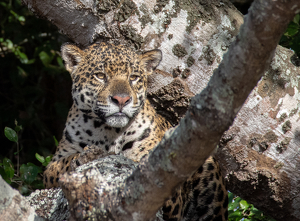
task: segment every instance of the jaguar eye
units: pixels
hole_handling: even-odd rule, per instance
[[[105,74],[101,72],[97,73],[95,73],[94,76],[97,80],[102,80],[102,81],[106,79],[106,74]]]
[[[130,81],[137,81],[139,78],[139,76],[135,75],[131,75],[130,77]]]

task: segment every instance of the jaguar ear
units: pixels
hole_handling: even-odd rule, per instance
[[[143,64],[145,68],[148,72],[152,72],[159,64],[162,59],[162,54],[161,50],[157,49],[155,49],[153,50],[144,52],[141,56],[142,57],[141,60],[142,66]]]
[[[78,64],[84,59],[84,52],[79,48],[73,44],[67,43],[65,44],[63,44],[61,48],[62,56],[62,57],[65,62],[65,66],[67,71],[68,71],[72,74],[76,69]]]

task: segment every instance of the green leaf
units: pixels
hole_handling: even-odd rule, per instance
[[[3,2],[0,2],[0,6],[1,5],[5,7],[7,7],[7,4]]]
[[[229,204],[231,204],[234,197],[234,194],[230,192],[228,192],[228,198]]]
[[[15,154],[13,155],[16,155],[22,151],[23,147],[18,151],[13,153]]]
[[[16,124],[15,131],[18,132],[23,129],[21,125],[18,125],[18,123],[15,119],[15,126]]]
[[[15,51],[15,53],[18,57],[21,62],[21,63],[26,64],[28,63],[28,58],[26,54],[20,51],[20,47],[18,47]]]
[[[10,159],[6,158],[4,158],[3,161],[3,168],[8,178],[12,178],[14,175],[14,167]]]
[[[8,48],[9,49],[13,51],[14,51],[14,46],[12,41],[8,39],[7,38],[5,43],[7,44],[5,44]]]
[[[29,162],[28,164],[27,162],[27,166],[30,166],[35,167],[38,171],[38,173],[42,173],[43,171],[41,167],[37,166],[34,164]]]
[[[290,36],[291,37],[297,34],[299,30],[299,25],[292,22],[291,22],[288,27],[284,35],[286,36]]]
[[[299,25],[300,15],[300,14],[298,14],[294,17],[293,22]]]
[[[64,66],[63,61],[61,57],[57,57],[57,63],[58,63],[60,67],[64,68]]]
[[[250,216],[254,218],[258,218],[262,216],[262,212],[254,207],[255,206],[251,206],[249,217]]]
[[[11,181],[7,175],[2,167],[0,167],[0,174],[3,179],[9,184],[11,184]]]
[[[17,66],[18,71],[20,76],[25,77],[27,77],[28,76],[25,70],[23,69],[19,66]],[[28,64],[28,63],[27,62],[27,64]]]
[[[249,205],[245,200],[241,200],[239,204],[240,204],[240,207],[244,210],[248,208],[249,206]]]
[[[27,165],[23,164],[21,165],[20,170],[21,179],[26,183],[30,184],[31,183],[35,180],[38,174],[39,170],[37,166],[28,165],[29,163]]]
[[[45,161],[45,158],[37,153],[36,152],[35,156],[38,161],[42,163],[46,162]]]
[[[237,210],[236,211],[230,214],[229,215],[228,217],[231,221],[232,219],[235,220],[239,220],[243,218],[243,213],[241,211]]]
[[[52,157],[53,156],[47,156],[46,158],[46,162],[50,163],[49,162],[51,161]]]
[[[32,59],[28,60],[27,64],[33,64],[35,61],[35,59]]]
[[[47,156],[44,163],[41,165],[46,166],[47,166],[51,160],[52,158],[52,156]]]
[[[16,13],[14,11],[10,10],[11,14],[13,14],[17,20],[19,20],[21,22],[25,22],[25,17],[24,16],[20,16]]]
[[[9,184],[11,184],[11,180],[6,174],[3,168],[0,167],[0,174],[3,179]]]
[[[25,22],[25,17],[23,16],[19,16],[18,19],[20,22]]]
[[[53,136],[53,137],[55,144],[56,148],[57,147],[59,143],[58,142],[55,136]]]
[[[22,126],[21,125],[17,125],[15,128],[15,131],[18,132],[21,130],[22,130]]]
[[[5,135],[9,140],[17,143],[18,141],[18,137],[16,131],[15,131],[12,129],[8,127],[5,127],[4,132]]]
[[[45,67],[46,65],[46,67],[51,63],[52,59],[46,52],[42,51],[39,53],[39,56],[41,60]]]
[[[238,208],[239,204],[239,203],[242,199],[240,197],[236,197],[238,198],[234,199],[234,201],[230,206],[229,204],[228,210],[233,210]]]

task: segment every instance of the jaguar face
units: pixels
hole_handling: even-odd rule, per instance
[[[119,128],[125,127],[135,115],[139,112],[143,105],[146,98],[147,76],[153,72],[161,60],[162,55],[160,50],[155,50],[149,51],[139,54],[128,48],[122,45],[117,46],[106,43],[96,43],[83,50],[72,44],[66,44],[62,46],[62,56],[65,62],[66,69],[70,72],[73,81],[72,88],[72,94],[74,102],[78,109],[89,116],[99,118],[105,122],[108,126]]]

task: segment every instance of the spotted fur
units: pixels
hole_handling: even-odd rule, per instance
[[[62,139],[59,144],[51,162],[44,173],[44,183],[47,188],[58,186],[59,175],[75,168],[98,157],[102,157],[108,154],[121,154],[137,162],[159,143],[165,132],[171,125],[163,118],[157,114],[146,98],[147,78],[160,62],[162,56],[160,50],[153,50],[139,54],[124,46],[105,43],[96,43],[83,50],[72,44],[66,44],[62,46],[62,56],[65,62],[66,68],[70,73],[73,82],[72,87],[72,95],[74,102],[69,112]],[[218,163],[211,157],[183,184],[165,204],[163,208],[164,220],[174,221],[179,220],[227,220],[227,193]]]

